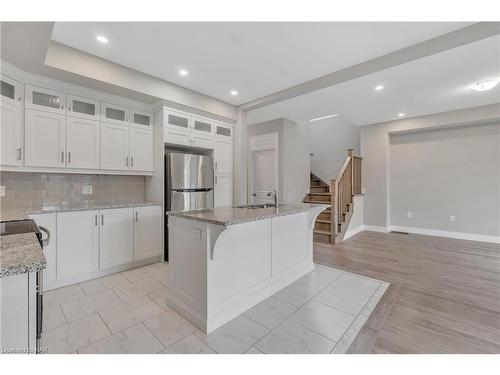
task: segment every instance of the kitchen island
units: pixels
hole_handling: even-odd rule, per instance
[[[167,297],[167,304],[189,320],[203,331],[209,333],[313,270],[313,230],[315,219],[329,205],[305,204],[300,203],[266,208],[222,207],[206,210],[175,212],[168,212],[169,244],[169,260],[171,272],[171,284]]]

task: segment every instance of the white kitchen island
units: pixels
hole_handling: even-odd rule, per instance
[[[169,212],[169,261],[171,273],[171,283],[167,297],[167,304],[189,320],[203,331],[208,333],[221,326],[303,276],[314,269],[313,256],[313,230],[315,219],[328,205],[302,204],[282,205],[278,207],[252,209],[248,208],[224,207],[207,210],[180,212]]]

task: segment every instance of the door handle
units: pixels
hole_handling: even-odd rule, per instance
[[[126,159],[126,165],[128,168],[129,164],[129,160],[128,156],[124,159]]]
[[[135,166],[134,165],[134,159],[132,155],[131,157],[131,167]]]
[[[95,225],[97,228],[98,224],[98,216],[96,213],[95,218]]]
[[[68,152],[68,164],[71,163],[71,152]]]
[[[48,246],[49,246],[50,242],[50,238],[51,236],[50,231],[46,228],[40,225],[38,226],[40,230],[46,233],[47,237],[44,239],[42,239],[42,244],[44,248]]]
[[[101,214],[101,225],[104,225],[104,216],[105,215]]]
[[[61,151],[61,163],[64,163],[64,151]]]
[[[138,219],[138,211],[136,211],[135,214],[135,220],[137,223]]]

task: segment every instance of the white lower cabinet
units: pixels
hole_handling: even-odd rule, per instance
[[[108,209],[100,211],[100,253],[99,257],[100,261],[100,270],[132,262],[134,249],[133,246],[133,208],[121,208],[119,209]]]
[[[145,259],[156,256],[161,255],[161,218],[162,210],[160,206],[151,206],[147,207],[138,207],[134,208],[134,247],[133,260],[136,261]]]
[[[232,206],[233,202],[233,181],[232,174],[218,174],[215,176],[214,193],[214,206],[217,207]]]
[[[95,210],[87,211],[65,212],[57,214],[57,263],[56,267],[58,280],[71,280],[85,274],[98,270],[99,262],[99,232],[98,219],[99,211]]]
[[[25,273],[20,275],[8,276],[0,279],[0,352],[7,354],[10,353],[34,353],[36,342],[36,303],[36,273]]]

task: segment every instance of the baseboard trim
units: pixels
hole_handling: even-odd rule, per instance
[[[363,226],[364,230],[369,231],[378,232],[387,233],[390,231],[388,227],[377,226],[369,225],[365,225]]]
[[[390,229],[392,231],[406,232],[408,233],[425,235],[458,239],[476,241],[500,244],[500,236],[487,235],[467,233],[448,231],[430,229],[413,227],[401,226],[392,226],[391,224]]]
[[[351,229],[347,231],[346,232],[343,239],[344,240],[348,239],[353,236],[361,232],[361,231],[365,230],[365,227],[362,225],[355,228]]]

